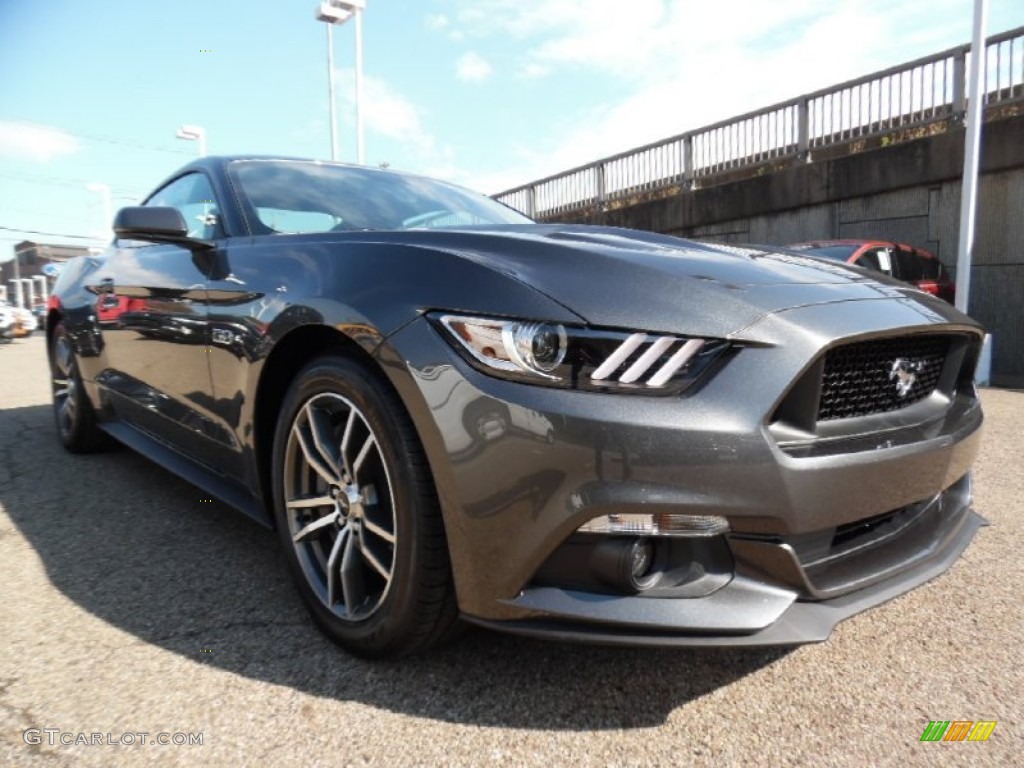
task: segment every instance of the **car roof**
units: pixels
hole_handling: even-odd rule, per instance
[[[246,154],[235,155],[213,155],[197,158],[175,171],[171,178],[179,176],[190,170],[222,170],[229,164],[240,161],[273,162],[284,162],[344,167],[358,170],[384,174],[394,174],[406,176],[421,176],[423,175],[400,170],[315,158],[280,155]]]

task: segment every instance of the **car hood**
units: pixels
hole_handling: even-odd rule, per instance
[[[847,264],[759,246],[740,247],[705,243],[632,230],[581,225],[525,225],[466,230],[424,230],[394,233],[395,241],[445,250],[509,275],[552,298],[593,325],[721,337],[737,335],[766,315],[794,308],[830,302],[893,299],[922,303],[922,323],[935,323],[935,304],[924,294],[907,285]]]

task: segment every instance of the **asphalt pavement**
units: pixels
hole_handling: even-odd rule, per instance
[[[990,521],[950,572],[906,595],[841,624],[827,643],[793,649],[642,650],[543,643],[474,629],[447,648],[400,662],[366,662],[349,656],[315,630],[287,579],[274,535],[128,450],[82,457],[65,455],[54,434],[43,340],[40,335],[0,347],[0,764],[15,766],[252,765],[586,766],[709,765],[782,766],[1024,765],[1024,677],[1021,598],[1024,577],[1024,392],[985,390],[986,430],[976,474],[976,509]],[[996,720],[987,742],[920,742],[929,720]]]

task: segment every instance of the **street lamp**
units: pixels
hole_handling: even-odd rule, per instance
[[[86,184],[87,190],[100,193],[102,197],[103,207],[103,222],[101,230],[102,235],[105,239],[107,230],[110,228],[112,220],[112,211],[111,190],[109,185],[95,182]]]
[[[338,160],[338,149],[333,56],[332,26],[343,24],[351,18],[355,17],[355,54],[356,58],[355,75],[357,163],[364,164],[364,139],[362,101],[362,12],[365,8],[365,0],[324,0],[316,10],[316,19],[327,23],[330,116],[332,160]]]
[[[206,132],[204,128],[194,125],[181,125],[176,132],[176,137],[181,139],[198,141],[199,156],[203,158],[206,154]]]

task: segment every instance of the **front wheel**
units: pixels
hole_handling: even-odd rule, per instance
[[[316,359],[298,374],[285,399],[275,434],[273,472],[276,523],[294,579],[315,620],[332,639],[356,654],[373,657],[402,655],[429,646],[448,634],[458,620],[446,541],[439,506],[423,450],[400,400],[377,373],[349,358],[333,356]]]

